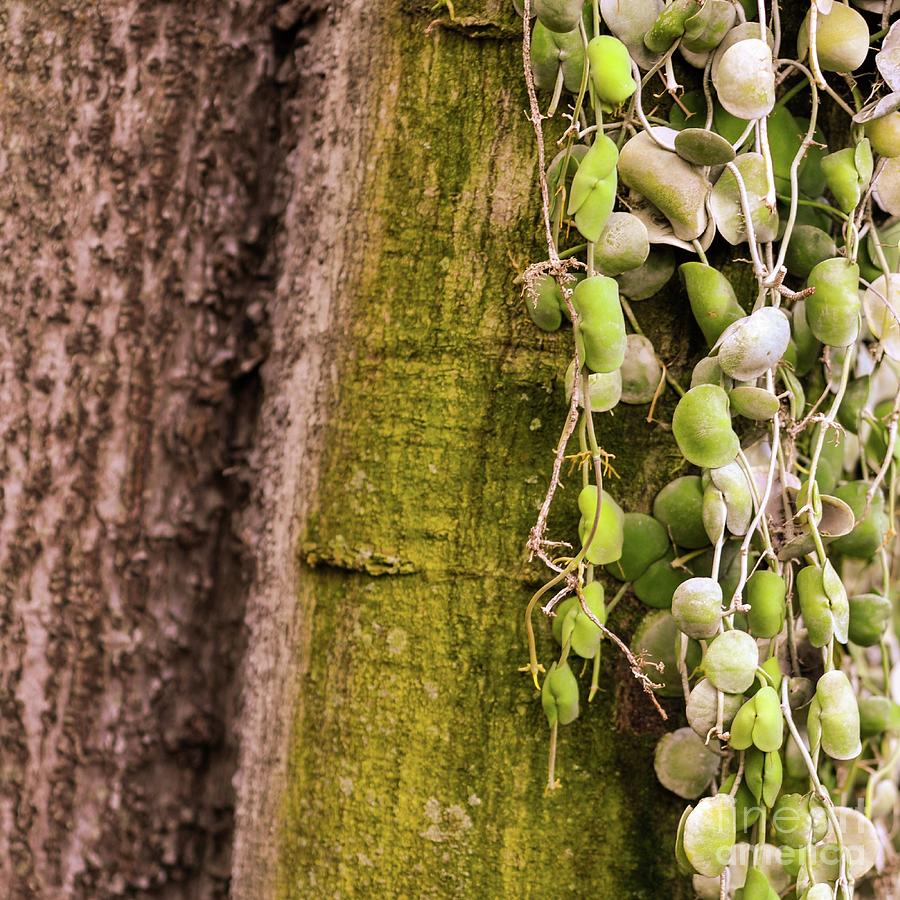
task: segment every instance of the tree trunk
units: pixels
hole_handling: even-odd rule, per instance
[[[2,652],[0,656],[0,894],[12,898],[209,897],[227,894],[234,800],[236,672],[241,658],[245,574],[250,564],[232,533],[233,515],[243,506],[249,480],[246,459],[259,398],[258,367],[265,350],[259,331],[274,283],[274,269],[266,265],[271,236],[276,88],[271,77],[270,11],[266,3],[24,2],[4,3],[0,17],[0,128],[2,132],[0,318],[3,370],[0,380],[0,536]]]
[[[301,139],[286,164],[299,177],[282,225],[285,251],[278,301],[283,364],[266,381],[288,387],[287,445],[274,448],[295,472],[275,507],[289,505],[300,481],[301,515],[294,533],[300,561],[295,584],[280,582],[252,598],[247,696],[252,701],[244,722],[234,892],[236,897],[379,896],[441,897],[646,896],[677,893],[670,852],[677,802],[657,787],[652,770],[652,743],[661,726],[621,662],[608,650],[600,699],[562,738],[559,758],[564,789],[545,798],[548,729],[529,679],[515,670],[526,660],[522,614],[538,571],[524,563],[524,542],[545,490],[556,439],[566,412],[562,381],[572,337],[538,333],[527,317],[514,277],[539,255],[534,137],[525,116],[519,21],[505,2],[434,11],[354,1],[331,10],[311,28],[297,64],[290,131]],[[645,423],[646,409],[620,409],[603,420],[602,439],[622,480],[611,489],[641,509],[680,464],[670,439]],[[679,314],[662,301],[647,311],[647,323],[665,359],[683,352]],[[282,729],[286,729],[287,777],[270,780]],[[291,635],[275,666],[264,663],[277,633]],[[615,618],[627,634],[636,616],[633,600]],[[571,538],[574,514],[556,527]],[[306,351],[291,359],[299,330]],[[572,486],[561,501],[574,510]]]
[[[506,2],[483,0],[438,10],[410,3],[202,2],[46,0],[6,4],[0,14],[3,245],[2,304],[2,639],[0,659],[0,880],[12,898],[215,897],[245,898],[334,896],[421,897],[675,896],[679,889],[669,849],[680,803],[657,786],[652,771],[652,745],[662,726],[611,649],[604,658],[601,696],[560,738],[561,789],[545,797],[547,729],[524,663],[523,609],[539,573],[525,562],[524,541],[543,495],[565,409],[562,382],[571,336],[540,334],[527,318],[515,275],[540,256],[534,138],[525,116],[519,21]],[[681,464],[669,438],[645,423],[646,409],[620,409],[604,418],[600,438],[622,480],[611,488],[628,508],[642,509]],[[638,314],[664,360],[686,356],[688,332],[676,303],[642,303]],[[639,610],[626,599],[612,620],[627,636]],[[552,520],[555,535],[572,537],[575,513]],[[560,507],[574,510],[574,485],[567,482]]]

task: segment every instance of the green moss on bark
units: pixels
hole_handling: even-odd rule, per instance
[[[653,738],[632,691],[615,687],[627,673],[606,648],[601,695],[578,722],[562,730],[559,763],[563,789],[545,797],[548,729],[529,678],[515,671],[526,659],[522,613],[539,573],[525,563],[523,545],[544,492],[556,439],[565,415],[562,378],[569,352],[570,334],[544,335],[531,326],[514,280],[518,269],[538,257],[533,134],[525,118],[519,45],[510,40],[475,40],[443,27],[426,36],[424,20],[387,12],[379,70],[368,73],[374,129],[366,181],[358,270],[349,281],[339,396],[334,405],[315,510],[300,552],[305,562],[301,600],[312,622],[293,733],[278,879],[280,896],[487,897],[676,897],[680,888],[668,850],[681,804],[657,786],[651,769]],[[646,409],[619,409],[603,419],[600,436],[623,480],[609,487],[628,507],[648,510],[654,491],[681,468],[670,435],[645,423]],[[689,314],[674,286],[671,297],[634,307],[665,360],[684,365],[691,352],[683,337]],[[562,493],[554,526],[574,534],[576,476]],[[613,618],[628,627],[637,615],[630,599]],[[541,623],[540,648],[546,661],[552,652],[546,623]]]

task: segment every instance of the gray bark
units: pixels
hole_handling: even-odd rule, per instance
[[[275,278],[267,255],[273,208],[272,136],[277,127],[269,3],[7,2],[0,11],[0,128],[2,132],[0,266],[0,573],[0,882],[10,898],[224,896],[229,877],[236,742],[234,720],[245,582],[252,569],[252,537],[236,533],[234,516],[248,494],[247,456],[259,399],[258,365],[265,352],[265,317]]]

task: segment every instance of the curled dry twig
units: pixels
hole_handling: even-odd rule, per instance
[[[653,663],[638,659],[621,639],[601,622],[588,607],[580,586],[577,592],[582,610],[596,627],[618,647],[627,660],[633,675],[640,684],[644,692],[650,699],[662,719],[667,721],[668,715],[659,703],[654,690],[660,688],[662,684],[654,683],[644,670],[645,665],[655,667],[660,672],[664,672],[664,663],[660,661]]]

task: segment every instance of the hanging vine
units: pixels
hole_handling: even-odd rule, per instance
[[[824,899],[900,895],[898,775],[900,768],[900,651],[895,624],[900,384],[900,23],[892,24],[893,0],[812,0],[799,11],[765,0],[524,0],[523,54],[529,118],[535,130],[545,257],[523,272],[525,304],[536,326],[549,332],[571,322],[574,349],[566,378],[568,405],[547,491],[527,546],[550,573],[525,610],[528,665],[550,727],[548,790],[557,789],[557,731],[579,718],[584,689],[570,661],[590,661],[589,702],[599,687],[602,642],[614,643],[662,718],[669,716],[658,698],[682,697],[685,725],[663,736],[655,750],[655,772],[663,786],[689,802],[672,842],[676,860],[700,897]],[[689,469],[657,493],[649,512],[623,511],[603,482],[613,463],[602,447],[602,415],[620,403],[648,405],[647,428],[668,428]],[[664,289],[677,268],[694,318],[709,348],[683,388],[659,359],[633,307]],[[548,537],[548,519],[567,455],[581,468],[578,543]],[[709,261],[730,246],[752,271],[756,296],[742,306],[728,277]],[[648,608],[629,643],[618,637],[608,618],[625,597]],[[538,611],[550,618],[557,649],[542,666],[534,624]],[[561,116],[567,123],[549,162],[544,122]],[[655,419],[657,401],[669,389],[679,396],[670,424]]]

